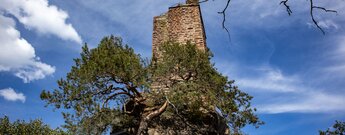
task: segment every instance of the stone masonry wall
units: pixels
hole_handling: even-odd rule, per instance
[[[159,58],[160,53],[159,46],[163,43],[167,41],[173,41],[178,42],[183,44],[189,41],[197,45],[197,49],[206,50],[206,39],[200,8],[199,4],[196,4],[192,2],[189,4],[181,4],[174,7],[170,7],[168,12],[162,15],[154,17],[153,28],[153,37],[152,44],[153,58]]]
[[[167,12],[159,16],[154,17],[153,22],[153,32],[152,37],[153,35],[152,45],[153,59],[159,59],[161,56],[161,52],[159,49],[161,44],[165,42],[170,41],[178,42],[184,44],[189,41],[196,44],[197,48],[201,50],[206,50],[206,38],[203,24],[202,17],[199,4],[198,5],[198,0],[187,0],[185,4],[180,4],[174,7],[170,7]],[[151,89],[155,90],[160,89],[165,89],[156,81],[151,84]]]
[[[199,0],[186,0],[186,4],[198,4],[199,2]]]
[[[167,14],[162,14],[164,15],[154,17],[153,27],[153,31],[152,38],[153,36],[152,46],[153,58],[159,58],[159,46],[157,45],[160,45],[165,42],[168,41],[169,37],[168,36],[168,20]]]

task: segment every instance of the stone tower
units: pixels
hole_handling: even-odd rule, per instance
[[[171,6],[167,12],[159,16],[155,16],[153,20],[152,50],[153,54],[153,59],[159,59],[162,53],[159,49],[161,45],[165,42],[170,41],[177,42],[181,44],[185,44],[189,41],[197,46],[197,49],[207,51],[206,38],[204,26],[201,12],[199,4],[199,0],[186,0],[186,4],[179,4],[176,6],[172,7]],[[195,134],[193,128],[187,126],[180,129],[176,129],[172,127],[164,127],[164,125],[154,124],[148,128],[148,134],[151,135],[161,134],[164,135],[182,135]],[[210,116],[210,119],[204,120],[210,123],[203,123],[202,129],[207,129],[211,128],[216,129],[217,132],[227,134],[227,124],[217,118],[218,119],[213,119]],[[155,81],[152,82],[151,87],[152,92],[157,92],[157,90],[161,90],[165,91],[168,89],[166,85],[161,85],[158,81],[162,78],[155,78]],[[218,116],[214,110],[206,110],[203,108],[199,108],[205,110],[205,112],[211,116]],[[184,121],[173,120],[175,124]],[[179,80],[181,78],[177,77],[173,79]],[[169,122],[169,120],[166,121]]]
[[[186,0],[186,4],[199,4],[199,0]]]
[[[152,46],[153,58],[159,58],[160,56],[159,46],[163,43],[169,41],[173,41],[178,42],[184,44],[188,41],[192,43],[196,44],[197,48],[202,50],[206,50],[206,37],[200,8],[199,4],[199,0],[186,0],[186,4],[179,4],[176,6],[168,8],[170,9],[165,13],[159,16],[154,17],[153,22],[153,35]]]

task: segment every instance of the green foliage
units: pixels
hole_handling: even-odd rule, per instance
[[[337,121],[336,122],[333,126],[332,128],[329,128],[325,131],[319,131],[319,134],[322,135],[345,135],[345,122]]]
[[[178,112],[191,120],[199,120],[201,121],[206,118],[209,113],[218,110],[225,119],[231,129],[237,133],[239,133],[241,128],[248,124],[252,124],[257,127],[262,124],[263,124],[254,113],[256,109],[252,109],[250,105],[251,96],[239,90],[238,87],[233,85],[234,81],[229,79],[225,76],[218,72],[210,61],[212,56],[211,52],[197,49],[195,45],[189,42],[184,45],[182,45],[175,43],[167,43],[163,45],[161,49],[164,52],[161,59],[157,61],[154,71],[155,71],[154,75],[160,83],[160,85],[167,86],[167,88],[162,88],[160,93],[166,96],[176,108]],[[173,109],[170,111],[177,111]]]
[[[75,65],[67,75],[66,79],[61,79],[58,81],[59,89],[52,91],[43,91],[41,94],[41,99],[45,100],[48,104],[52,104],[57,108],[74,109],[74,114],[66,112],[64,115],[67,125],[65,127],[77,133],[99,134],[110,125],[119,123],[117,118],[121,118],[120,121],[127,121],[122,113],[119,113],[119,109],[127,99],[138,94],[136,90],[132,90],[134,87],[142,89],[146,87],[145,81],[146,77],[146,71],[143,60],[141,60],[139,55],[135,54],[132,48],[122,44],[122,39],[113,36],[102,39],[102,40],[97,48],[89,50],[87,44],[82,48],[81,58],[74,59]]]
[[[54,129],[52,129],[47,125],[43,124],[43,122],[42,121],[37,119],[35,120],[30,120],[30,122],[26,122],[22,120],[17,120],[11,123],[8,117],[6,116],[2,117],[4,118],[0,118],[0,134],[3,135],[68,135],[68,133],[58,128]]]
[[[81,58],[74,59],[75,64],[65,78],[58,81],[59,88],[52,91],[48,91],[44,90],[41,94],[41,99],[46,101],[48,105],[52,105],[56,108],[62,108],[70,110],[63,113],[66,123],[64,127],[74,134],[100,134],[109,129],[115,131],[119,131],[125,129],[130,133],[135,133],[143,119],[150,114],[158,114],[159,118],[154,121],[165,119],[171,121],[179,121],[176,119],[180,119],[185,123],[192,125],[196,129],[199,127],[207,127],[202,125],[214,125],[214,120],[207,123],[208,119],[217,119],[221,117],[223,123],[228,125],[233,133],[240,133],[240,129],[249,123],[258,126],[262,123],[255,114],[255,109],[251,108],[250,104],[251,96],[241,91],[233,85],[234,81],[230,80],[215,69],[214,65],[210,61],[212,54],[208,51],[198,50],[193,44],[189,43],[182,45],[175,43],[167,43],[162,45],[162,58],[155,60],[151,63],[144,61],[139,55],[134,53],[133,49],[123,44],[121,38],[111,36],[103,38],[97,48],[90,49],[85,45],[81,54]],[[155,124],[183,128],[178,123],[170,124],[160,122],[152,122],[151,125]],[[156,112],[166,101],[170,102],[168,108],[163,110],[162,114]],[[202,134],[207,134],[210,129],[206,128],[206,132],[196,132]],[[162,86],[158,88],[153,88],[155,85]]]

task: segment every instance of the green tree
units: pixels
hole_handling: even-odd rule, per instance
[[[197,50],[194,44],[189,43],[182,45],[175,43],[164,43],[160,49],[163,53],[161,58],[152,62],[142,59],[139,55],[134,53],[134,50],[127,45],[123,45],[120,37],[111,36],[103,38],[97,48],[90,49],[85,45],[81,54],[81,58],[74,59],[75,64],[65,78],[58,81],[59,88],[52,91],[48,91],[44,90],[41,94],[41,98],[47,102],[47,105],[52,105],[56,108],[61,108],[70,109],[73,111],[66,111],[63,115],[66,121],[65,128],[76,134],[100,134],[110,129],[114,132],[123,130],[131,134],[145,134],[150,131],[147,129],[163,129],[159,131],[180,131],[203,134],[212,133],[220,133],[219,130],[225,131],[230,128],[231,133],[237,134],[241,133],[240,129],[246,125],[250,124],[257,126],[263,124],[255,114],[255,109],[251,108],[250,103],[252,97],[241,91],[233,85],[234,81],[230,80],[217,71],[214,66],[210,61],[212,54],[208,51]]]
[[[68,133],[58,128],[54,129],[51,129],[48,125],[44,124],[41,120],[38,119],[34,120],[30,120],[30,122],[26,122],[23,120],[17,120],[11,123],[8,117],[6,116],[2,117],[4,118],[0,118],[0,134],[3,135],[68,135]]]
[[[336,122],[333,126],[332,128],[328,128],[326,131],[321,131],[320,129],[319,134],[322,135],[345,135],[345,122],[337,121]]]

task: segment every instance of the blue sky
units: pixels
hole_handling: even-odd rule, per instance
[[[284,7],[279,5],[280,0],[233,0],[227,13],[227,20],[226,24],[230,30],[231,41],[229,41],[227,34],[221,27],[221,16],[216,13],[224,7],[225,1],[217,0],[201,4],[207,39],[207,45],[215,55],[212,61],[216,63],[217,69],[232,79],[236,80],[236,84],[244,91],[254,96],[253,106],[257,108],[259,116],[267,123],[258,129],[248,126],[243,130],[249,134],[269,135],[280,134],[317,134],[319,129],[325,129],[333,124],[335,120],[345,120],[345,8],[344,0],[337,0],[326,2],[315,0],[316,5],[338,10],[338,14],[327,13],[316,11],[315,15],[321,27],[326,31],[326,36],[322,34],[312,23],[308,10],[308,1],[291,1],[292,16],[288,16]],[[111,34],[123,37],[124,41],[145,57],[151,57],[152,29],[152,18],[165,12],[170,7],[184,0],[165,1],[161,0],[151,0],[137,1],[121,0],[115,1],[107,0],[100,2],[96,0],[75,1],[47,0],[36,0],[32,1],[20,0],[0,0],[0,116],[6,115],[13,119],[22,119],[26,120],[40,118],[51,126],[56,127],[64,123],[60,110],[54,110],[50,107],[44,107],[45,103],[38,96],[43,89],[50,90],[57,88],[56,80],[64,77],[73,64],[73,58],[79,57],[82,43],[86,42],[92,47],[96,47],[101,38]]]

